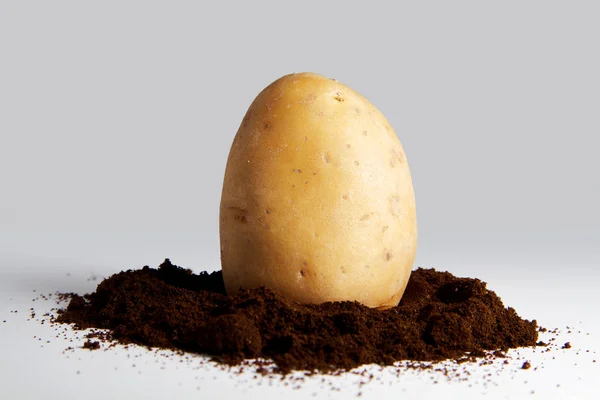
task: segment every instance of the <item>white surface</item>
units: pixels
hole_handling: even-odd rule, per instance
[[[518,281],[502,279],[506,272],[527,271],[522,267],[505,267],[503,272],[489,277],[489,286],[526,318],[536,318],[546,328],[560,327],[561,333],[555,342],[561,345],[569,340],[573,347],[567,350],[555,349],[547,353],[541,353],[542,348],[509,351],[510,364],[504,366],[499,359],[494,365],[482,367],[463,364],[457,371],[468,371],[470,377],[447,377],[441,372],[405,370],[396,376],[393,369],[367,368],[374,376],[373,381],[360,385],[366,380],[351,374],[339,377],[326,377],[326,384],[316,377],[296,383],[261,377],[254,379],[250,372],[241,374],[207,363],[203,357],[152,351],[134,346],[126,350],[119,347],[106,350],[91,351],[80,348],[84,341],[81,334],[75,334],[38,322],[45,310],[55,307],[54,301],[32,300],[40,295],[61,291],[90,292],[102,278],[118,271],[68,268],[44,268],[40,266],[22,271],[6,268],[0,269],[0,339],[3,344],[3,352],[0,364],[0,398],[13,399],[59,398],[118,399],[144,398],[149,399],[245,398],[268,399],[272,398],[301,399],[309,397],[328,399],[356,397],[360,392],[365,399],[387,398],[430,399],[442,394],[448,398],[479,398],[482,394],[491,399],[524,398],[595,399],[600,373],[600,326],[594,310],[600,299],[595,283],[586,278],[584,270],[576,270],[559,280],[554,277],[523,273]],[[526,359],[533,365],[529,370],[519,369]],[[37,311],[35,319],[29,322],[31,306]],[[546,340],[554,335],[542,334],[541,339]],[[64,351],[71,346],[76,349]]]

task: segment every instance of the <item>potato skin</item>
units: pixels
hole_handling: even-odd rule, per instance
[[[266,87],[251,104],[234,139],[227,162],[220,208],[220,232],[222,269],[227,292],[234,295],[240,287],[249,288],[267,286],[300,303],[319,303],[329,301],[357,301],[371,307],[387,307],[397,305],[405,289],[415,257],[417,238],[415,199],[411,177],[403,147],[386,118],[364,97],[341,83],[312,73],[298,73],[284,76]]]

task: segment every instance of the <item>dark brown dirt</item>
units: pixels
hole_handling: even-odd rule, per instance
[[[82,347],[86,349],[93,350],[97,350],[101,348],[100,342],[97,341],[87,340],[83,345]]]
[[[74,324],[77,329],[91,328],[110,329],[105,339],[154,347],[175,349],[212,355],[218,362],[235,366],[247,359],[258,357],[273,360],[281,374],[296,370],[327,372],[350,369],[365,364],[389,365],[402,360],[435,361],[485,355],[486,350],[494,351],[526,346],[535,346],[538,338],[536,321],[520,319],[514,309],[505,307],[500,298],[478,279],[458,278],[447,272],[419,268],[413,271],[406,291],[399,306],[383,311],[369,308],[354,302],[339,302],[316,305],[302,305],[288,300],[266,288],[243,290],[236,296],[226,296],[221,273],[193,275],[191,271],[175,266],[168,259],[157,269],[148,268],[121,272],[101,282],[94,293],[83,296],[73,295],[67,309],[60,312],[57,322]]]

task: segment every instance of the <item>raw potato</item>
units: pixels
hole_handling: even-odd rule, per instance
[[[415,201],[411,176],[402,145],[386,118],[364,97],[341,83],[312,73],[301,73],[283,76],[263,90],[252,103],[243,120],[231,147],[225,174],[220,210],[220,232],[222,269],[227,293],[234,294],[240,288],[269,287],[300,303],[354,300],[371,307],[387,307],[397,305],[405,289],[415,257],[417,236]]]

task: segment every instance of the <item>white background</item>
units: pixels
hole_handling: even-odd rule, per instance
[[[253,97],[268,83],[289,72],[313,71],[339,80],[365,95],[388,117],[404,145],[415,185],[419,228],[417,265],[482,278],[522,315],[555,326],[579,323],[600,334],[593,312],[600,260],[600,160],[598,156],[600,125],[600,5],[594,1],[416,2],[263,2],[102,1],[98,2],[0,2],[0,290],[0,320],[17,306],[27,310],[32,290],[93,290],[92,273],[104,276],[125,269],[158,264],[166,257],[195,271],[219,269],[218,207],[226,157],[238,126]],[[36,326],[12,320],[0,326],[0,342],[21,352],[0,359],[0,397],[31,399],[40,387],[32,383],[50,374],[82,369],[51,352],[31,347]],[[164,384],[179,376],[162,372],[126,383],[124,369],[115,377],[97,357],[85,366],[97,369],[94,394],[128,398],[142,387],[157,395],[166,386],[175,397],[215,395],[214,390]],[[596,384],[565,367],[559,375],[574,382],[546,395],[591,397]],[[77,397],[92,381],[66,374],[73,383],[63,391],[64,398]],[[503,387],[486,392],[498,396],[526,394]],[[425,394],[426,380],[407,392]],[[457,384],[444,389],[480,393]],[[293,396],[280,387],[263,393]],[[213,386],[228,386],[230,378],[222,377]],[[535,370],[543,383],[554,376]],[[62,380],[43,381],[56,389]]]

